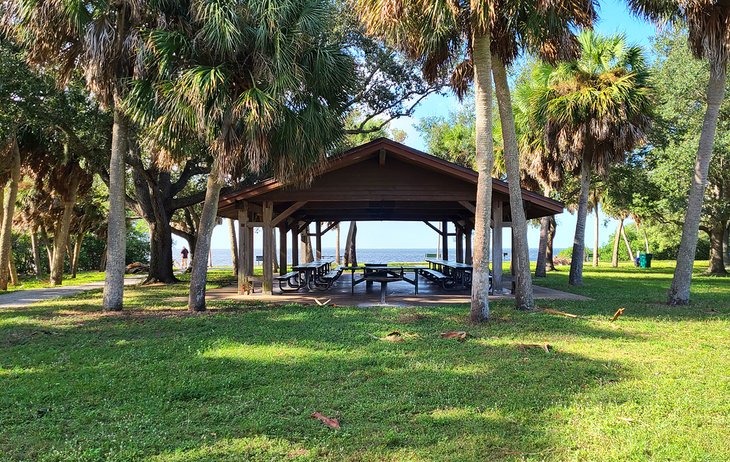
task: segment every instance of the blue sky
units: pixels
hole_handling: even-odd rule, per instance
[[[437,236],[424,223],[390,222],[358,222],[358,248],[428,248],[436,246]],[[655,27],[651,24],[630,14],[624,2],[613,0],[600,0],[599,5],[599,19],[594,29],[605,35],[619,33],[624,34],[631,43],[639,45],[649,51]],[[404,130],[408,134],[405,144],[421,150],[425,149],[424,141],[414,126],[421,118],[432,116],[445,116],[459,108],[459,102],[452,94],[442,95],[433,95],[423,101],[412,117],[402,118],[393,122],[392,127]],[[575,217],[566,211],[557,217],[558,225],[554,244],[555,248],[563,248],[572,247]],[[226,226],[218,226],[213,233],[212,248],[228,248],[230,243]],[[616,221],[606,220],[601,213],[599,236],[602,245],[616,228]],[[594,239],[594,216],[590,214],[587,222],[586,241],[591,247]],[[528,231],[528,239],[530,247],[537,247],[539,238],[539,230],[535,228]],[[334,233],[329,233],[323,237],[323,246],[334,247]],[[504,234],[505,247],[509,247],[509,229]],[[260,247],[258,234],[256,247]]]

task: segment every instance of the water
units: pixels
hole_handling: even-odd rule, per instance
[[[376,263],[401,262],[422,262],[426,258],[426,254],[431,254],[436,253],[435,249],[375,249],[357,248],[357,258],[359,262]],[[230,249],[212,249],[212,258],[214,266],[232,266],[232,259]],[[323,256],[335,258],[335,249],[326,247],[323,250]],[[529,252],[530,261],[536,261],[538,248],[531,248]],[[507,255],[502,259],[509,262],[511,258],[511,249],[505,247],[504,252]],[[181,248],[175,248],[173,255],[176,260],[179,260]],[[449,248],[449,257],[453,260],[455,253],[455,249]],[[261,249],[255,249],[255,254],[258,256],[262,255]],[[557,255],[561,249],[554,249],[554,255]],[[344,254],[344,248],[340,251]],[[291,258],[289,255],[289,260],[291,263]]]

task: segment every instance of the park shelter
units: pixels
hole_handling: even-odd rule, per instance
[[[239,293],[244,290],[253,270],[253,232],[256,227],[263,228],[263,293],[272,293],[274,259],[278,257],[280,270],[286,273],[289,242],[294,266],[299,263],[298,246],[301,233],[309,231],[310,225],[314,223],[314,237],[315,258],[321,258],[323,235],[342,221],[420,221],[442,237],[442,259],[448,260],[448,238],[456,237],[454,261],[471,263],[471,247],[476,197],[477,172],[388,139],[380,138],[329,158],[306,187],[287,185],[275,179],[267,179],[223,196],[219,201],[218,216],[239,220]],[[512,225],[507,182],[493,178],[492,229],[492,260],[493,286],[498,289],[502,284],[502,229]],[[529,220],[563,212],[563,204],[538,193],[522,189],[522,195],[526,216]],[[275,228],[279,228],[279,253],[275,256]],[[454,223],[455,233],[448,233],[447,223]]]

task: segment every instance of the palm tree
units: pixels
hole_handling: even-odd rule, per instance
[[[59,69],[58,78],[61,83],[67,82],[74,70],[79,68],[84,72],[88,88],[100,102],[113,110],[112,140],[109,167],[109,200],[106,277],[103,306],[105,310],[121,310],[123,302],[126,238],[125,197],[125,171],[124,158],[127,151],[129,123],[118,107],[125,93],[124,81],[132,76],[135,59],[133,47],[137,40],[139,26],[145,13],[146,2],[87,0],[7,0],[2,6],[2,27],[27,50],[29,62],[47,64]]]
[[[253,172],[269,171],[280,179],[306,181],[322,159],[339,143],[343,135],[344,103],[354,72],[352,60],[328,34],[329,4],[324,0],[288,0],[281,2],[262,2],[254,0],[241,0],[219,3],[207,9],[181,3],[174,13],[175,17],[145,35],[143,49],[152,78],[134,83],[126,106],[133,118],[147,128],[160,146],[174,154],[177,140],[193,137],[203,140],[214,160],[208,180],[193,257],[189,304],[191,311],[204,310],[207,261],[220,191],[225,181],[235,181]]]
[[[521,186],[520,152],[506,68],[513,63],[521,50],[527,50],[540,57],[543,61],[552,62],[562,59],[574,58],[579,49],[573,31],[577,27],[591,27],[596,16],[593,1],[531,2],[513,0],[502,5],[493,5],[495,14],[491,14],[492,54],[492,67],[501,122],[505,164],[509,187],[511,217],[513,233],[513,256],[516,267],[515,305],[517,309],[530,309],[534,307],[527,237],[527,223],[522,201]]]
[[[650,125],[651,89],[648,80],[649,76],[641,48],[627,45],[623,36],[601,37],[588,30],[578,36],[581,52],[579,59],[554,66],[545,63],[537,67],[532,76],[538,80],[533,88],[531,116],[542,129],[545,137],[545,149],[560,157],[564,169],[574,173],[580,172],[580,192],[569,282],[572,285],[582,285],[582,272],[585,247],[585,228],[592,171],[604,177],[610,166],[623,160],[626,154],[644,142],[646,131]]]
[[[628,0],[629,6],[637,13],[657,22],[673,21],[685,23],[688,29],[689,45],[694,55],[699,59],[705,59],[709,62],[710,74],[707,91],[707,107],[698,146],[688,200],[674,275],[668,296],[668,304],[673,305],[683,305],[689,303],[692,273],[705,191],[708,181],[708,173],[713,154],[714,139],[721,105],[724,98],[728,62],[730,58],[730,3],[723,1],[679,0]]]
[[[489,247],[492,189],[491,173],[494,160],[492,134],[492,91],[489,11],[487,2],[428,2],[420,0],[407,0],[396,2],[389,0],[355,0],[354,4],[368,33],[381,39],[419,63],[426,80],[432,84],[444,75],[450,73],[452,86],[459,97],[463,97],[469,88],[468,82],[473,82],[476,120],[476,168],[478,175],[474,232],[473,277],[470,318],[477,322],[489,320],[488,290],[489,284]]]
[[[13,135],[10,141],[0,149],[0,160],[2,160],[2,167],[0,167],[0,215],[0,290],[7,290],[9,271],[9,267],[11,263],[11,240],[12,224],[20,178],[21,159],[17,139]],[[7,183],[7,197],[4,195]]]

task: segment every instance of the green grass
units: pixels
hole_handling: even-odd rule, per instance
[[[105,277],[105,272],[87,271],[83,272],[78,272],[76,278],[72,279],[68,275],[64,275],[62,282],[62,286],[73,286],[96,282],[104,281]],[[20,277],[19,280],[20,284],[17,286],[9,285],[7,291],[0,290],[0,294],[22,290],[34,289],[52,287],[48,278],[40,279],[30,276]],[[125,277],[131,277],[134,275],[128,275]]]
[[[99,314],[100,291],[21,309],[0,309],[0,460],[80,461],[394,460],[552,460],[687,460],[718,461],[730,458],[730,279],[698,276],[695,280],[692,307],[672,308],[663,305],[672,269],[661,262],[652,269],[586,267],[584,287],[566,289],[567,268],[551,274],[543,284],[593,297],[591,302],[543,301],[539,306],[577,313],[580,319],[537,313],[514,312],[507,301],[493,305],[493,321],[480,327],[467,323],[465,305],[430,308],[363,308],[300,306],[247,306],[229,301],[212,302],[210,312],[195,315],[184,311],[185,283],[127,290],[127,311],[120,314]],[[342,428],[334,431],[309,416],[314,410],[341,420]],[[438,332],[464,329],[474,336],[463,343],[438,338]],[[375,339],[393,330],[414,335],[401,344]],[[517,343],[551,343],[554,352],[517,349]],[[226,273],[213,273],[210,287],[228,282]],[[619,306],[626,310],[616,323],[607,320]]]

